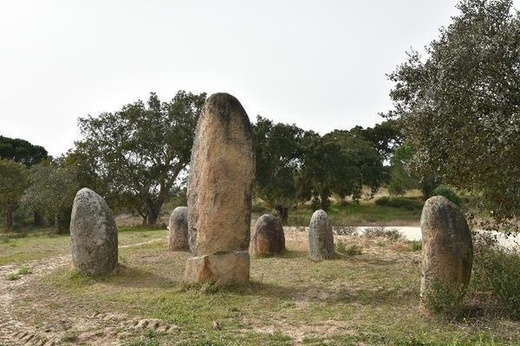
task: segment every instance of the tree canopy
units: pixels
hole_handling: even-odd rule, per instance
[[[256,195],[270,206],[278,211],[283,223],[286,223],[289,210],[297,201],[298,196],[297,192],[298,188],[297,173],[301,165],[301,141],[304,131],[295,125],[291,125],[279,123],[274,124],[271,120],[258,116],[257,121],[254,127],[255,139],[254,144],[256,156]]]
[[[25,140],[16,138],[16,139],[0,136],[0,159],[6,159],[21,163],[27,166],[31,166],[36,164],[40,162],[48,157],[48,153],[45,148],[37,145],[34,145],[29,142]]]
[[[440,35],[426,47],[426,56],[424,60],[416,50],[409,53],[408,59],[388,76],[395,83],[390,95],[394,102],[394,109],[389,116],[399,118],[405,127],[405,137],[416,150],[412,161],[415,168],[424,174],[433,173],[444,182],[475,193],[482,207],[493,211],[498,220],[520,217],[520,119],[520,15],[513,9],[511,0],[463,0],[457,6],[460,12],[448,27],[440,29]]]
[[[120,110],[113,113],[103,113],[96,117],[90,116],[79,119],[79,126],[83,139],[76,143],[76,158],[89,158],[90,170],[96,173],[106,184],[107,198],[133,209],[141,215],[148,225],[155,224],[162,206],[177,186],[179,176],[189,163],[196,124],[206,98],[206,93],[197,95],[180,90],[170,102],[161,102],[155,93],[151,93],[146,105],[142,100],[125,106]],[[84,166],[82,172],[89,171]]]
[[[12,230],[13,226],[13,212],[17,207],[24,191],[27,186],[27,168],[22,164],[12,160],[0,159],[0,206],[6,211],[6,221],[5,226],[8,231]]]
[[[300,191],[302,199],[311,197],[316,208],[328,210],[330,197],[334,193],[343,198],[350,196],[357,201],[361,196],[362,188],[366,186],[376,191],[384,179],[383,158],[376,148],[375,145],[356,133],[343,130],[336,130],[322,136],[310,131],[306,133],[302,141],[303,149],[303,155],[301,175],[301,187]]]
[[[75,195],[79,188],[76,178],[76,174],[74,168],[63,164],[63,159],[59,160],[45,161],[31,168],[29,174],[29,185],[23,194],[22,203],[26,209],[44,216],[48,219],[53,221],[56,233],[61,233],[69,230],[70,216]]]

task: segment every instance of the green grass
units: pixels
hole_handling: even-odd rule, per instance
[[[49,231],[42,231],[27,234],[23,237],[8,235],[4,234],[0,243],[0,265],[11,264],[21,264],[29,261],[69,254],[70,252],[70,235],[57,235]],[[143,242],[152,241],[167,237],[167,231],[159,229],[148,229],[136,227],[123,227],[119,229],[119,245],[122,246]]]
[[[406,242],[390,229],[392,225],[418,225],[420,210],[377,205],[363,200],[360,204],[332,205],[329,214],[335,227],[375,226],[369,236],[342,236],[336,239],[338,256],[333,260],[314,262],[308,260],[305,246],[297,245],[293,238],[287,242],[287,251],[280,256],[251,257],[251,281],[247,285],[224,287],[208,284],[185,284],[184,279],[185,262],[190,253],[168,251],[167,239],[168,231],[135,227],[119,227],[119,272],[115,275],[95,277],[83,276],[65,265],[40,278],[33,274],[29,285],[23,289],[23,297],[12,308],[12,313],[25,323],[44,330],[49,325],[59,325],[64,320],[95,319],[96,314],[113,314],[129,319],[155,319],[180,327],[174,333],[165,333],[148,330],[132,333],[119,341],[126,346],[149,345],[365,345],[520,345],[520,322],[494,306],[478,303],[481,292],[472,292],[464,303],[466,307],[457,319],[449,320],[423,316],[419,308],[421,242]],[[25,262],[53,257],[70,253],[70,236],[51,236],[41,232],[20,238],[4,236],[0,239],[0,265],[15,264],[19,270],[11,274],[14,280],[30,273],[32,268]],[[289,224],[307,226],[313,211],[306,205],[289,213]],[[128,332],[124,324],[109,320],[102,322],[122,332]],[[72,327],[67,333],[71,342],[77,343],[80,332]],[[382,234],[380,225],[390,226]]]
[[[27,318],[27,323],[43,324],[63,316],[76,315],[90,316],[97,312],[112,312],[140,318],[154,318],[179,326],[179,331],[172,335],[147,331],[128,340],[125,345],[294,345],[297,341],[303,345],[513,345],[520,339],[520,324],[503,316],[468,315],[457,321],[450,322],[423,317],[418,309],[420,272],[418,261],[421,253],[410,251],[410,244],[385,238],[343,237],[347,247],[357,247],[356,256],[344,256],[331,260],[316,262],[308,261],[306,252],[292,247],[281,257],[251,257],[251,281],[248,285],[225,287],[207,284],[189,285],[183,282],[185,262],[190,253],[168,251],[164,230],[158,237],[164,240],[120,249],[120,255],[124,262],[117,275],[93,278],[80,275],[69,268],[63,267],[33,283],[34,296],[26,293],[21,304],[29,307],[37,303],[51,309],[40,309]],[[122,233],[140,242],[139,231]],[[221,327],[218,331],[212,327],[215,320]],[[378,246],[378,242],[386,242],[386,247]]]
[[[338,204],[331,204],[328,214],[334,226],[359,226],[382,225],[390,226],[395,225],[405,226],[406,225],[418,225],[418,220],[420,219],[421,209],[410,209],[387,206],[376,205],[373,201],[360,201],[360,203]],[[308,226],[313,212],[312,208],[307,205],[301,205],[297,208],[289,211],[289,224],[296,226]]]

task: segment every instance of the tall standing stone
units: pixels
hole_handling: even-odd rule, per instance
[[[74,267],[81,273],[90,275],[107,274],[112,273],[117,270],[118,260],[118,234],[116,224],[111,211],[104,199],[93,191],[87,188],[83,188],[77,192],[73,204],[70,226],[72,258]]]
[[[182,250],[189,250],[188,234],[187,211],[187,207],[183,206],[179,206],[174,209],[170,216],[169,223],[169,250],[175,251]]]
[[[309,232],[309,252],[308,257],[312,260],[316,260],[329,259],[334,257],[334,240],[331,223],[327,213],[323,210],[318,210],[313,213],[310,223]]]
[[[273,215],[266,214],[259,217],[255,224],[252,240],[252,252],[256,255],[272,255],[282,253],[285,249],[285,239],[283,227],[281,220]]]
[[[422,271],[420,292],[422,308],[428,312],[447,312],[461,302],[470,280],[473,258],[473,250],[471,233],[466,220],[455,204],[442,196],[434,196],[427,200],[423,208],[421,219],[422,243]]]
[[[251,205],[255,171],[255,161],[252,140],[252,130],[247,114],[238,100],[229,94],[220,93],[212,95],[207,99],[197,125],[191,159],[188,183],[188,225],[190,248],[196,257],[187,260],[185,277],[190,282],[212,281],[225,284],[245,282],[249,280],[249,257],[248,250],[250,239]]]

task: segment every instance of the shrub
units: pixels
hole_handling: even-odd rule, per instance
[[[354,244],[347,247],[345,243],[343,242],[337,242],[336,245],[336,252],[349,256],[361,255],[362,253],[362,249],[358,245]]]
[[[375,200],[375,204],[379,206],[383,206],[397,208],[402,208],[408,210],[422,210],[423,204],[421,201],[414,199],[402,197],[392,197],[384,196]]]
[[[397,229],[385,229],[387,228],[380,226],[382,227],[374,227],[366,228],[364,232],[364,236],[368,238],[374,238],[378,237],[382,238],[386,238],[392,241],[402,240],[403,236],[399,230]]]
[[[443,196],[449,200],[456,205],[459,206],[461,205],[461,200],[459,196],[449,187],[445,185],[439,185],[438,187],[433,190],[432,196]]]
[[[422,302],[427,309],[435,315],[446,319],[447,320],[455,320],[462,314],[465,304],[464,299],[466,290],[463,286],[459,288],[437,282],[433,282],[428,292],[423,292]]]
[[[362,248],[357,245],[353,244],[346,248],[346,252],[344,253],[348,256],[351,256],[362,255]]]
[[[414,251],[421,251],[422,249],[422,241],[413,240],[409,242],[411,250]]]
[[[336,247],[336,252],[341,254],[345,254],[346,252],[346,244],[343,242],[339,241],[335,243]]]
[[[490,292],[502,303],[502,308],[506,309],[512,319],[520,319],[520,253],[499,247],[494,239],[485,236],[479,238],[475,242],[472,283],[473,289],[480,291],[485,291]]]

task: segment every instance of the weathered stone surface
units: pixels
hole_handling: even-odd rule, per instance
[[[326,212],[322,210],[318,210],[313,213],[310,223],[309,232],[309,252],[308,257],[312,260],[316,260],[329,259],[334,257],[334,240],[331,223]]]
[[[423,208],[421,219],[422,243],[422,254],[421,305],[426,310],[443,310],[443,305],[448,306],[457,304],[456,300],[462,299],[470,280],[473,257],[473,249],[471,233],[466,220],[455,204],[442,196],[435,196],[427,200]]]
[[[93,191],[87,188],[83,188],[77,192],[73,204],[70,227],[71,237],[71,244],[73,263],[74,266],[80,273],[92,275],[113,273],[117,269],[118,261],[118,234],[116,225],[111,211],[103,198]]]
[[[248,116],[238,100],[229,94],[220,93],[212,95],[207,99],[197,125],[191,159],[187,193],[188,201],[188,225],[191,250],[198,256],[237,251],[248,250],[250,239],[251,205],[255,171],[255,161],[252,143],[252,131]]]
[[[250,259],[248,251],[240,251],[231,253],[207,255],[189,258],[186,263],[185,276],[186,280],[193,283],[212,282],[223,285],[247,283],[250,277]]]
[[[181,206],[174,209],[170,216],[169,223],[169,250],[176,251],[189,249],[188,235],[187,212],[187,207]]]
[[[273,215],[266,214],[259,217],[255,225],[252,240],[252,252],[256,255],[268,255],[279,254],[285,250],[285,239],[283,227],[281,220]]]

